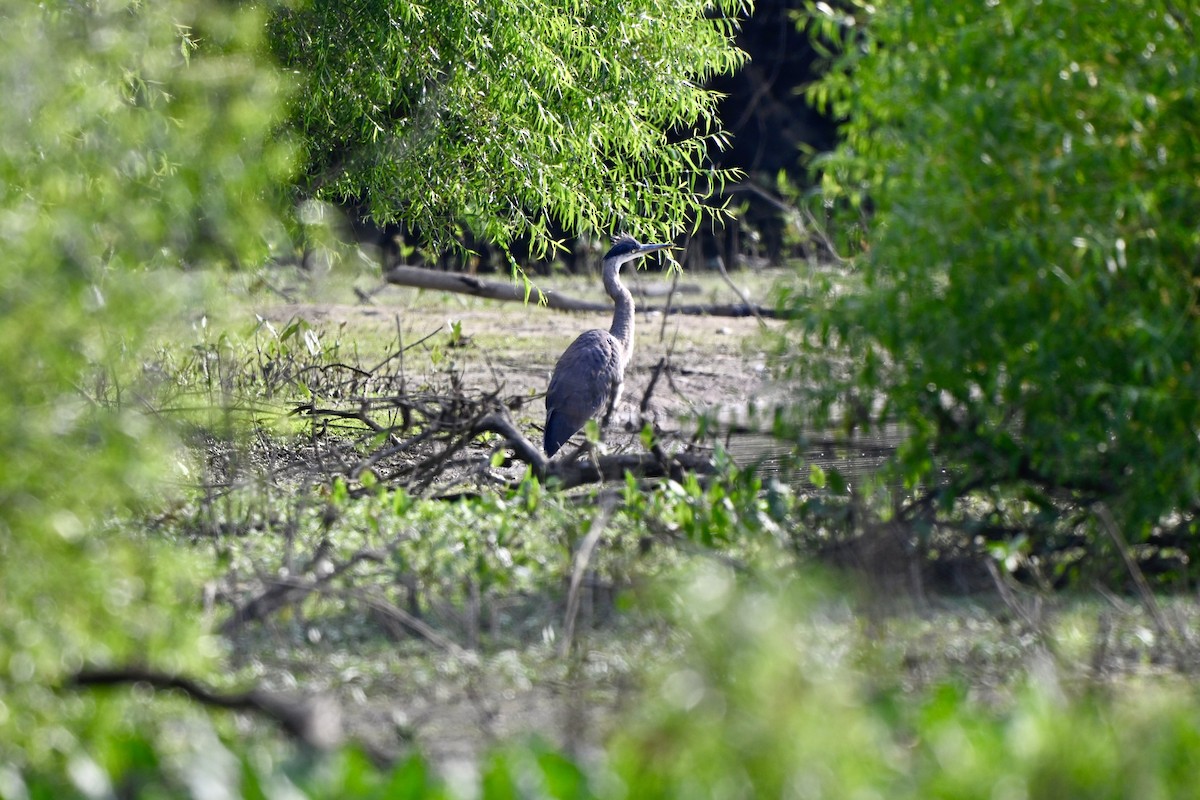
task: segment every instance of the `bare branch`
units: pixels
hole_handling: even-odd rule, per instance
[[[615,496],[609,495],[601,502],[599,510],[593,519],[588,532],[575,555],[569,589],[562,641],[560,645],[560,655],[565,657],[569,652],[574,640],[575,623],[578,612],[581,586],[593,553],[612,515],[616,502]]]
[[[1167,620],[1114,517],[1106,504],[1100,501],[1094,507],[1097,518],[1117,550],[1136,588],[1143,605],[1150,617],[1160,638],[1175,654],[1182,661],[1178,645],[1181,637],[1172,625]]]
[[[107,669],[85,669],[71,676],[67,682],[68,686],[93,688],[143,685],[158,690],[175,690],[204,705],[228,710],[253,712],[273,722],[298,741],[319,750],[331,750],[344,743],[341,708],[331,697],[294,698],[256,688],[244,692],[222,693],[203,685],[191,678],[133,666]]]

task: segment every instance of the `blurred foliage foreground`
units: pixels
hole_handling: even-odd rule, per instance
[[[272,210],[291,155],[276,139],[277,74],[259,62],[261,17],[235,6],[194,2],[29,4],[0,3],[0,79],[8,107],[0,125],[0,453],[0,793],[2,797],[825,797],[1184,797],[1196,794],[1192,767],[1200,751],[1200,706],[1190,688],[1159,681],[1104,683],[1106,658],[1069,647],[1075,634],[1040,624],[1035,604],[1013,597],[1025,648],[1001,702],[983,703],[977,687],[946,674],[927,684],[907,682],[909,661],[880,645],[878,622],[858,618],[784,554],[798,536],[795,500],[733,470],[725,481],[668,483],[647,494],[630,484],[620,514],[546,496],[532,482],[513,494],[440,505],[369,485],[357,499],[339,484],[292,494],[291,504],[218,490],[163,498],[164,474],[186,483],[194,465],[140,409],[153,364],[142,359],[154,326],[181,297],[167,270],[202,262],[253,262],[287,236]],[[321,600],[300,607],[302,635],[315,642],[341,609],[372,608],[378,625],[421,637],[456,661],[471,661],[447,630],[482,648],[489,634],[527,644],[537,634],[478,618],[481,596],[505,601],[513,619],[523,619],[519,604],[577,576],[571,553],[612,525],[605,569],[633,591],[661,657],[647,659],[637,699],[597,747],[575,754],[546,744],[511,742],[481,761],[476,781],[449,783],[413,754],[396,759],[308,734],[302,717],[265,692],[224,693],[230,664],[249,659],[238,637],[216,637],[200,594],[206,578],[221,578],[219,600],[247,600],[304,543]],[[1080,228],[1079,260],[1063,262],[1062,287],[1077,287],[1097,252],[1115,259],[1095,280],[1118,281],[1146,246],[1183,247],[1177,231],[1116,233]],[[1175,394],[1157,383],[1155,392],[1078,395],[1117,421],[1167,421]],[[1143,652],[1146,666],[1196,663],[1189,630],[1159,624],[1144,633],[1163,642]],[[1137,509],[1144,498],[1187,499],[1187,480],[1164,482],[1156,460],[1130,485],[1140,493],[1117,508]],[[1162,185],[1137,209],[1112,209],[1115,220],[1185,203],[1195,187]],[[235,715],[203,709],[205,701],[271,716],[305,743],[286,743]],[[70,686],[73,677],[103,678],[105,668],[149,676],[113,691]],[[220,364],[201,346],[186,373],[224,392]],[[1100,341],[1119,342],[1127,329],[1152,339],[1192,328],[1177,318],[1169,327],[1130,324]],[[1010,390],[1017,400],[1037,396],[1019,376],[986,384],[983,397]],[[1157,158],[1187,145],[1180,139],[1136,153],[1147,174],[1158,174]],[[1148,375],[1168,377],[1187,357],[1139,362]],[[360,569],[393,579],[387,588],[345,580]],[[1097,444],[1091,429],[1078,429],[1066,439]],[[373,637],[347,629],[351,651]],[[560,662],[594,659],[586,644]],[[1120,428],[1116,452],[1139,431]],[[1094,640],[1126,648],[1124,640],[1096,633]],[[1047,470],[1059,464],[1046,453],[1034,465]],[[396,585],[396,576],[420,578],[415,588]],[[1173,23],[1190,33],[1195,15]],[[1090,317],[1080,309],[1063,330]],[[315,590],[286,580],[284,591]],[[1087,131],[1072,141],[1086,153]],[[1155,296],[1173,298],[1165,282]]]

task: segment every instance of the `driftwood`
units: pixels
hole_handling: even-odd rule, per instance
[[[524,286],[516,283],[488,280],[465,274],[442,272],[407,266],[397,266],[386,272],[384,276],[388,283],[408,287],[453,292],[502,301],[529,302],[538,303],[544,298],[546,307],[556,310],[583,312],[610,312],[612,304],[579,299],[553,290],[540,291],[532,287],[527,298]],[[641,306],[637,309],[644,313],[653,313],[732,317],[791,318],[793,314],[760,305],[742,302],[730,304],[673,304]]]

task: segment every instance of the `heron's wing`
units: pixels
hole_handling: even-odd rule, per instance
[[[608,331],[591,330],[582,334],[570,345],[557,362],[546,396],[547,420],[545,431],[545,450],[550,456],[591,418],[606,410],[615,384],[620,382],[620,344]]]

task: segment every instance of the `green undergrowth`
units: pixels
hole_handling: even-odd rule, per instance
[[[570,798],[795,796],[800,797],[1189,797],[1193,789],[1190,766],[1200,745],[1195,689],[1185,682],[1141,677],[1119,681],[1083,680],[1062,651],[1025,640],[978,609],[871,626],[835,584],[810,572],[759,567],[738,570],[705,557],[663,572],[636,612],[655,618],[660,633],[638,649],[626,628],[624,653],[637,656],[637,687],[615,713],[617,719],[591,747],[573,750],[540,737],[502,737],[486,748],[469,774],[447,770],[427,757],[418,732],[411,748],[383,767],[362,743],[320,756],[232,728],[218,716],[215,728],[182,714],[172,746],[135,732],[57,777],[38,771],[0,774],[4,796],[101,796],[109,792],[135,796],[358,797],[539,797]],[[403,647],[366,648],[341,643],[317,648],[326,674],[334,670],[376,704],[389,679],[404,693],[449,694],[482,670],[493,680],[472,685],[502,693],[528,680],[574,685],[569,661],[541,646],[449,658],[417,658]],[[952,647],[1011,647],[1009,659],[977,652],[970,659],[1003,667],[1004,698],[980,698],[980,675],[952,668]],[[947,673],[921,686],[907,681],[913,667],[889,651],[899,640],[930,658],[946,645]],[[1066,641],[1076,610],[1061,617],[1063,628],[1041,644]],[[588,647],[619,650],[601,634],[591,634]],[[162,698],[141,697],[136,706],[168,708]],[[589,704],[605,699],[594,687],[582,695]],[[408,720],[398,716],[375,723],[403,728]],[[938,642],[921,642],[914,625]],[[362,671],[366,663],[381,665],[373,675]]]
[[[313,437],[353,440],[356,429],[318,432],[302,418],[281,427],[244,414],[239,424],[193,442],[193,478],[170,509],[141,521],[139,537],[189,553],[225,649],[219,687],[255,686],[290,696],[331,698],[341,709],[345,745],[322,755],[279,739],[270,723],[218,713],[185,723],[200,747],[165,749],[151,731],[95,758],[95,766],[114,789],[135,784],[145,796],[213,790],[239,796],[378,797],[1186,797],[1186,762],[1200,746],[1195,692],[1187,682],[1198,666],[1195,603],[1178,597],[1151,609],[1132,599],[1049,593],[1020,586],[999,570],[1010,594],[956,597],[908,584],[864,585],[854,572],[834,578],[813,568],[824,540],[809,526],[826,495],[782,486],[722,459],[717,478],[643,483],[565,494],[527,478],[506,490],[478,487],[449,499],[421,496],[371,477],[282,469],[311,460]],[[381,355],[349,352],[318,330],[327,347],[309,351],[300,325],[245,338],[225,375],[261,369],[260,352],[304,362],[291,375],[322,374],[321,364],[379,362]],[[82,793],[79,774],[61,784],[37,772],[9,775],[34,793],[43,786]],[[282,380],[271,389],[280,407],[305,400],[299,384]],[[266,390],[262,377],[232,382],[219,400]],[[597,546],[582,569],[577,556],[594,531]],[[570,586],[578,568],[582,579],[573,617]],[[143,695],[135,702],[148,713],[161,700]],[[263,599],[288,586],[299,591],[265,604]]]

